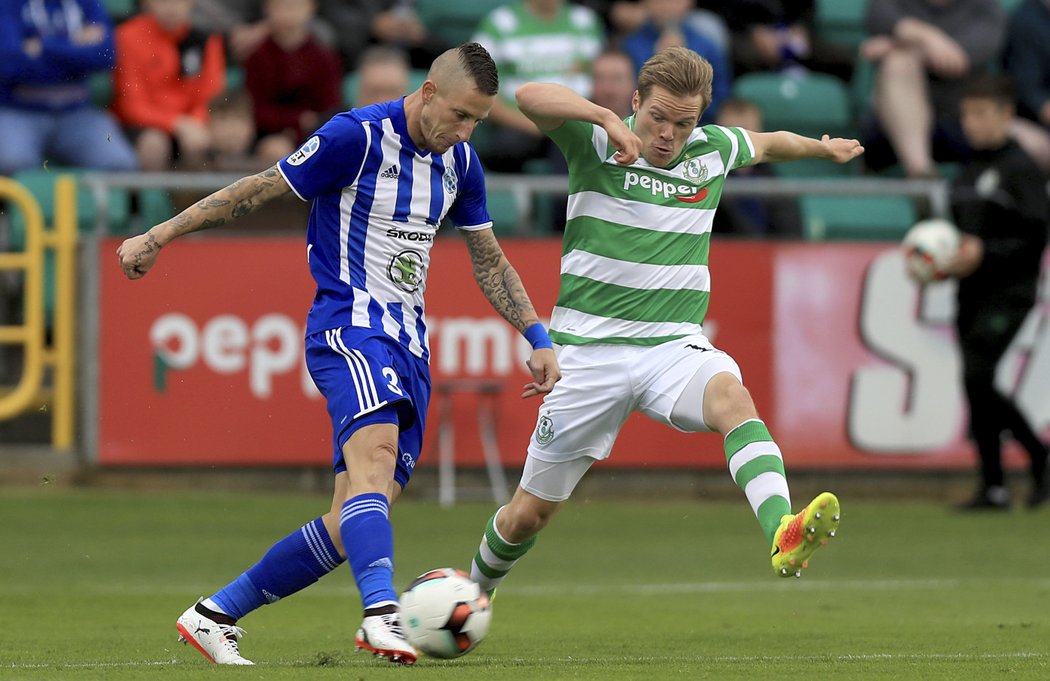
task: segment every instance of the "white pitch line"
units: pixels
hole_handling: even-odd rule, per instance
[[[1040,659],[1050,657],[1050,653],[1018,651],[999,653],[882,653],[834,655],[778,656],[763,655],[749,656],[710,656],[696,655],[692,656],[592,657],[580,657],[574,656],[554,658],[539,657],[506,659],[493,657],[493,664],[540,665],[556,661],[569,664],[580,664],[620,662],[631,664],[645,664],[666,662],[727,663],[745,663],[768,662],[773,663],[816,662],[943,661],[977,661],[1015,659]],[[0,665],[1,670],[57,669],[135,668],[179,665],[185,662],[171,660],[167,661],[146,661],[63,663],[59,664],[35,663]],[[301,661],[292,661],[279,664],[261,663],[262,667],[297,666]]]
[[[603,585],[560,583],[551,584],[513,585],[506,587],[506,595],[557,596],[618,594],[627,595],[660,595],[664,594],[823,591],[882,592],[903,591],[949,591],[979,585],[985,588],[992,584],[998,584],[1010,588],[1050,589],[1050,578],[952,579],[909,579],[841,580],[808,577],[801,579],[772,578],[753,581],[654,583],[612,584]],[[192,596],[200,590],[200,584],[119,584],[109,583],[78,586],[79,594],[139,596],[143,595],[166,596]],[[307,596],[355,595],[357,591],[347,576],[346,584],[318,584],[301,594]],[[23,583],[0,586],[0,594],[33,594],[46,589]]]

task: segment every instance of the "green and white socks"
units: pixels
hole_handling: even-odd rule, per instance
[[[751,419],[734,428],[725,436],[724,447],[730,472],[738,486],[743,490],[770,544],[783,516],[791,513],[790,496],[781,452],[763,422],[757,419]]]
[[[471,565],[471,578],[479,584],[483,590],[491,594],[499,585],[518,560],[528,552],[536,542],[535,535],[519,545],[508,542],[501,536],[496,527],[496,519],[502,508],[501,506],[489,519],[477,553]]]

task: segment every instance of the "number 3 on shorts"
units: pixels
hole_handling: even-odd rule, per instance
[[[395,393],[400,396],[405,396],[398,384],[398,374],[389,366],[383,368],[382,373],[388,380],[389,388]]]

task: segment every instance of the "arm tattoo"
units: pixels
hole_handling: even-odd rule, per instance
[[[134,255],[132,270],[137,271],[141,271],[140,266],[142,258],[160,250],[162,246],[156,239],[155,235],[151,233],[147,233],[147,239],[143,249]]]
[[[498,313],[521,332],[539,320],[518,274],[506,259],[499,245],[489,229],[479,232],[470,232],[465,236],[473,266],[474,276],[483,293]]]
[[[169,221],[175,236],[221,226],[230,221],[247,215],[270,200],[291,191],[276,166],[258,174],[240,179],[196,203]]]

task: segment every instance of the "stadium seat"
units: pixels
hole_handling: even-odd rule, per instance
[[[489,190],[487,194],[487,205],[489,213],[493,220],[493,231],[497,236],[512,235],[519,233],[521,219],[521,211],[516,198],[512,192],[506,191],[495,191]]]
[[[342,87],[342,92],[343,104],[347,109],[351,109],[358,105],[356,102],[359,79],[357,71],[346,74],[343,80]],[[404,94],[408,94],[419,88],[426,79],[428,74],[427,70],[417,69],[411,69],[409,76],[409,90]]]
[[[176,213],[170,194],[166,189],[141,189],[138,194],[138,213],[140,224],[138,231],[144,231],[157,224],[173,217]]]
[[[817,159],[804,159],[796,161],[772,164],[771,167],[775,176],[783,178],[818,178],[829,179],[853,177],[859,174],[860,163],[856,161],[845,164],[840,164],[825,160]]]
[[[476,0],[470,2],[443,0],[418,0],[417,10],[424,25],[435,34],[449,44],[458,45],[471,40],[474,36],[483,18],[496,8],[506,4],[508,0]]]
[[[853,48],[857,47],[866,37],[865,20],[869,0],[817,0],[815,11],[815,28],[818,35],[828,42]]]
[[[236,64],[227,65],[226,74],[225,92],[229,93],[243,88],[245,83],[245,73],[243,67]]]
[[[103,109],[108,109],[112,101],[113,95],[113,74],[111,70],[103,70],[91,74],[88,79],[88,85],[90,101],[96,107]]]
[[[83,169],[69,168],[51,168],[47,170],[28,170],[15,173],[13,179],[25,186],[41,205],[46,225],[51,226],[54,215],[54,185],[59,176],[69,174],[79,178],[87,172]],[[107,205],[107,234],[126,234],[130,216],[128,192],[118,189],[110,189]],[[78,228],[79,232],[89,232],[94,230],[97,216],[97,210],[93,196],[81,187],[77,193],[77,206]],[[13,234],[20,240],[25,228],[24,218],[19,212],[15,212],[12,221]]]
[[[829,240],[877,240],[898,241],[917,220],[917,212],[911,199],[903,197],[819,195],[806,195],[799,199],[804,238],[814,241]]]
[[[11,178],[25,186],[41,206],[45,225],[49,229],[53,228],[55,212],[54,200],[55,182],[61,175],[67,174],[79,177],[86,172],[79,169],[55,168],[48,171],[42,170],[20,171]],[[118,233],[113,230],[125,231],[129,220],[129,203],[127,192],[115,189],[110,191],[108,204],[110,233]],[[93,197],[83,189],[77,191],[77,207],[78,231],[87,232],[95,229],[96,210]],[[24,248],[26,224],[23,213],[12,204],[10,211],[10,247],[16,251]],[[45,261],[45,311],[49,318],[54,308],[55,294],[53,255],[48,252]]]
[[[117,24],[137,13],[138,11],[136,0],[103,0],[102,4],[113,23]]]
[[[818,73],[788,74],[773,72],[756,72],[742,75],[736,80],[733,87],[734,96],[752,101],[762,110],[765,130],[788,130],[801,134],[817,137],[825,133],[835,136],[855,136],[848,88],[841,80],[831,75]]]

